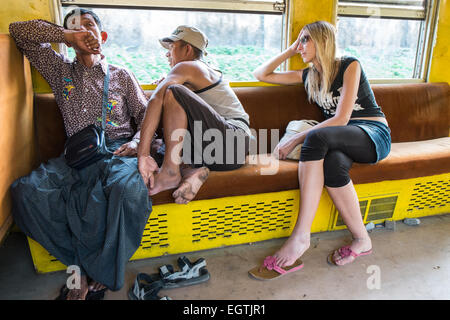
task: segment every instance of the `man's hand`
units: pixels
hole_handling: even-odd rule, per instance
[[[137,155],[138,145],[136,141],[133,140],[126,143],[121,146],[116,150],[115,150],[113,154],[119,156],[135,156]]]
[[[96,37],[92,31],[85,31],[65,30],[64,35],[66,44],[69,46],[84,52],[92,54],[99,54],[101,51],[101,40]]]
[[[159,169],[157,164],[155,160],[149,155],[150,156],[139,156],[138,159],[138,168],[141,175],[147,188],[150,189],[154,187],[154,172],[158,170]]]

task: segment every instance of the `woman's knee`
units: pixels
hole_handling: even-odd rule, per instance
[[[324,137],[323,130],[319,129],[311,131],[307,134],[302,146],[301,151],[300,161],[310,161],[319,160],[324,158],[328,150],[328,146],[327,144],[326,137]]]
[[[325,186],[335,188],[344,186],[350,182],[349,171],[354,161],[341,151],[335,150],[327,153],[324,160],[324,182]]]

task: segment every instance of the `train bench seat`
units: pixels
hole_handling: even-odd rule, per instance
[[[264,149],[264,145],[254,154],[248,156],[246,165],[237,170],[225,172],[212,172],[194,200],[187,205],[174,204],[170,189],[153,197],[153,208],[140,246],[131,260],[193,251],[289,236],[295,223],[301,194],[298,189],[297,162],[288,160],[274,160],[268,153],[275,147],[276,142]],[[360,200],[361,213],[365,222],[381,222],[450,212],[450,139],[449,134],[450,86],[446,83],[424,83],[418,84],[372,85],[377,102],[382,108],[390,125],[393,144],[391,152],[387,158],[374,165],[354,164],[350,173]],[[260,141],[264,136],[270,144],[272,134],[277,134],[281,138],[289,121],[303,119],[323,120],[319,110],[307,101],[306,93],[303,86],[265,86],[233,88],[250,116],[251,127]],[[62,152],[65,139],[63,122],[52,94],[35,94],[34,105],[37,148],[40,163],[58,155]],[[341,229],[345,227],[324,188],[318,211],[311,232],[318,232]],[[30,247],[37,272],[57,271],[65,267],[29,238]]]

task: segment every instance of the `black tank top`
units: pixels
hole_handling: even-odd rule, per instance
[[[385,117],[385,116],[381,109],[377,104],[372,90],[365,73],[361,66],[361,73],[356,102],[353,107],[353,111],[350,118],[365,117]],[[342,90],[344,73],[348,66],[354,61],[359,61],[355,58],[346,56],[341,58],[340,66],[336,77],[331,86],[325,102],[323,102],[321,106],[316,100],[316,103],[321,110],[326,119],[333,117],[335,115],[337,106],[340,98],[340,93]],[[306,83],[308,73],[311,68],[308,68],[303,71],[302,79],[303,77],[303,83]]]

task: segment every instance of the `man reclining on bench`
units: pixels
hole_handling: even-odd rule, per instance
[[[178,26],[171,36],[159,40],[161,45],[168,50],[166,55],[172,69],[165,79],[159,83],[150,99],[142,125],[141,140],[138,151],[138,168],[149,189],[149,194],[154,195],[165,190],[177,188],[172,194],[176,203],[187,203],[193,199],[208,175],[210,170],[221,171],[237,169],[243,165],[249,149],[249,138],[251,134],[249,127],[249,117],[242,105],[228,83],[222,79],[222,72],[212,68],[202,61],[208,41],[205,35],[198,29],[187,26]],[[163,162],[159,171],[155,170],[155,161],[150,155],[150,143],[160,123],[161,119],[166,147]]]

